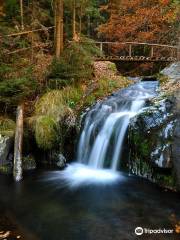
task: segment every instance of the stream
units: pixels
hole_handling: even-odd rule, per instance
[[[174,218],[180,219],[180,213],[179,194],[163,189],[148,181],[142,178],[136,177],[122,171],[121,166],[123,159],[128,158],[127,148],[124,147],[129,121],[133,117],[146,105],[146,101],[157,94],[158,82],[152,81],[135,83],[126,89],[117,92],[103,101],[99,102],[89,110],[83,120],[82,128],[77,151],[76,161],[68,165],[66,169],[62,171],[55,171],[37,170],[32,173],[25,176],[23,181],[15,183],[7,176],[0,176],[1,207],[7,216],[15,222],[23,235],[20,239],[35,240],[117,240],[152,239],[179,240],[179,235],[174,232]],[[150,234],[144,233],[143,236],[137,236],[134,230],[138,227],[149,229],[169,229],[171,233]]]

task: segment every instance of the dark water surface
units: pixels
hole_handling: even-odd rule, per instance
[[[28,176],[20,183],[15,183],[8,177],[4,176],[0,176],[0,204],[4,211],[8,210],[8,212],[21,229],[28,235],[22,239],[35,240],[115,240],[154,239],[159,240],[163,239],[172,240],[180,239],[180,235],[166,234],[150,235],[146,234],[138,237],[134,234],[134,229],[139,226],[145,228],[157,229],[162,228],[173,229],[174,223],[171,219],[171,215],[175,214],[177,219],[180,219],[180,198],[179,194],[166,191],[142,179],[134,177],[124,176],[124,180],[121,180],[117,183],[105,186],[100,185],[84,186],[74,189],[69,189],[62,184],[62,180],[57,178],[51,180],[48,178],[54,174],[57,176],[57,172],[36,171],[36,172]],[[0,228],[2,227],[0,221]]]

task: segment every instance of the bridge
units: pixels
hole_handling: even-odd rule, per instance
[[[134,62],[164,62],[166,63],[171,62],[175,62],[179,60],[180,60],[180,47],[178,46],[167,45],[161,44],[146,43],[136,42],[95,42],[96,46],[100,48],[102,55],[100,56],[95,57],[96,62],[97,61],[103,61]],[[141,56],[137,53],[142,52]]]

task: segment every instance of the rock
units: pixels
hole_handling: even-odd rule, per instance
[[[7,158],[13,146],[13,136],[3,136],[1,133],[0,136],[0,165],[8,164],[7,163]]]
[[[63,154],[61,154],[61,153],[57,155],[57,162],[56,163],[57,167],[62,168],[64,168],[66,165],[66,159]]]
[[[180,62],[175,62],[177,63],[174,63],[162,70],[161,73],[162,74],[169,77],[171,79],[175,82],[180,81]]]
[[[175,94],[176,100],[175,111],[177,118],[176,124],[175,127],[173,140],[172,149],[173,162],[176,179],[177,185],[178,190],[180,190],[180,90]]]
[[[172,150],[173,134],[176,121],[175,116],[173,113],[173,103],[171,99],[164,99],[156,98],[151,106],[144,108],[136,117],[132,119],[130,123],[129,138],[131,149],[130,164],[129,168],[132,173],[145,177],[154,182],[159,183],[164,186],[174,187],[173,173]]]
[[[23,170],[32,170],[36,169],[36,163],[35,158],[31,155],[30,154],[28,155],[23,157]]]

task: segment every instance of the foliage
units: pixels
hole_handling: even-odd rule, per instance
[[[32,69],[30,68],[23,69],[23,70],[19,75],[15,75],[14,69],[10,65],[2,64],[0,66],[0,105],[7,107],[15,106],[26,99],[28,96],[32,96],[35,92],[36,90],[37,84],[33,78],[32,75]]]
[[[176,44],[177,42],[177,36],[178,28],[175,29],[173,26],[177,23],[179,18],[176,11],[177,7],[172,5],[172,1],[166,0],[140,0],[128,1],[124,0],[120,1],[115,0],[111,0],[108,4],[103,10],[109,13],[109,18],[107,22],[99,27],[99,31],[102,36],[107,39],[111,41],[117,41],[121,42],[126,41],[152,42],[169,44],[169,42]]]
[[[86,81],[92,78],[93,72],[92,62],[94,54],[99,54],[98,49],[94,46],[92,42],[88,43],[78,43],[72,42],[71,44],[66,47],[62,55],[59,60],[54,60],[50,68],[49,81],[49,87],[52,88],[61,88],[64,86],[71,84],[75,84],[79,82]]]
[[[19,5],[17,1],[18,0],[6,0],[5,2],[4,9],[6,14],[5,15],[5,19],[9,20],[13,20],[12,19],[17,17],[19,14]]]
[[[60,144],[60,140],[58,136],[62,135],[62,128],[65,128],[65,118],[73,114],[75,117],[75,112],[78,116],[79,111],[88,106],[94,103],[97,99],[101,98],[110,94],[117,89],[127,86],[130,82],[126,80],[128,79],[118,76],[116,79],[115,77],[110,80],[105,76],[97,80],[97,87],[92,92],[88,90],[92,88],[93,82],[86,83],[86,85],[79,83],[75,85],[73,84],[62,89],[58,90],[50,90],[40,98],[37,102],[35,106],[35,111],[33,117],[29,118],[29,122],[33,129],[35,134],[36,141],[39,147],[45,149],[49,149],[58,145],[58,140]],[[48,125],[44,127],[47,122],[47,118],[49,120],[53,120],[49,126],[48,130]],[[108,71],[114,71],[114,66],[113,69]],[[56,133],[55,135],[54,129],[56,129]]]

